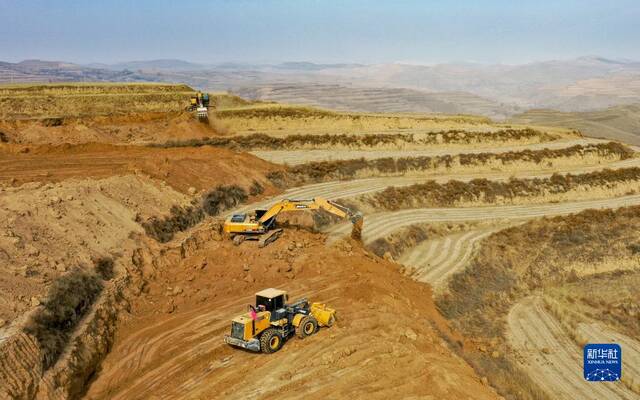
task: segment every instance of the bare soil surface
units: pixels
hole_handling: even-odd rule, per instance
[[[429,397],[459,399],[489,399],[498,397],[440,339],[438,332],[455,337],[433,306],[429,288],[402,276],[395,265],[372,255],[353,242],[342,242],[327,249],[322,236],[288,229],[282,238],[264,249],[258,249],[254,242],[235,247],[227,241],[206,243],[203,248],[180,261],[149,262],[152,276],[145,285],[147,294],[133,301],[130,315],[122,323],[116,344],[89,390],[86,398],[135,399],[168,397],[240,399],[275,396],[282,398],[368,397],[381,399],[400,392],[406,397]],[[245,310],[255,291],[271,286],[288,290],[294,298],[303,296],[330,304],[338,310],[338,324],[304,340],[290,339],[279,353],[271,355],[256,354],[231,348],[223,343],[222,336],[229,330],[231,318]],[[396,322],[392,325],[386,323],[390,318]]]
[[[207,123],[198,122],[192,114],[180,112],[163,113],[151,112],[145,112],[112,117],[100,116],[66,117],[30,120],[0,120],[0,129],[5,135],[8,142],[27,144],[54,144],[71,143],[76,144],[94,142],[116,144],[136,144],[159,143],[169,140],[179,140],[198,139],[214,136],[218,134],[214,127]]]
[[[168,149],[134,146],[125,146],[91,143],[79,145],[18,145],[8,144],[0,145],[0,182],[10,183],[14,185],[34,181],[57,182],[72,178],[103,178],[116,175],[133,174],[142,174],[164,181],[175,189],[185,193],[192,187],[199,191],[209,189],[220,184],[237,184],[249,187],[254,180],[260,183],[267,189],[267,195],[277,192],[264,176],[270,171],[277,170],[276,166],[247,154],[209,147],[178,149]]]
[[[191,199],[169,187],[144,177],[128,175],[97,180],[88,179],[68,180],[62,183],[34,183],[15,188],[4,189],[0,194],[0,289],[4,295],[0,297],[0,319],[10,321],[39,305],[43,300],[47,289],[56,278],[76,266],[92,266],[93,259],[120,253],[133,232],[144,233],[137,220],[153,215],[167,213],[172,205],[188,205]]]

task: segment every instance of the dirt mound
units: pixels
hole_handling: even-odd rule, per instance
[[[406,396],[444,398],[496,398],[495,394],[457,357],[439,337],[438,331],[455,341],[459,339],[447,326],[434,308],[428,286],[413,282],[399,274],[397,266],[370,254],[354,242],[342,242],[328,249],[321,236],[302,231],[287,230],[279,240],[263,249],[258,249],[256,243],[246,242],[237,247],[226,241],[209,241],[196,248],[191,243],[185,258],[184,244],[173,250],[146,249],[138,257],[144,294],[131,300],[131,315],[121,320],[118,339],[88,392],[87,398],[137,399],[166,396],[214,398],[245,398],[261,396],[325,398],[329,396],[385,398],[400,391]],[[287,289],[293,298],[304,296],[331,304],[338,310],[338,324],[305,340],[291,339],[279,353],[267,356],[234,349],[221,342],[232,317],[243,312],[257,290],[269,286]],[[251,371],[249,380],[246,371]]]
[[[209,137],[218,135],[214,122],[210,123],[198,122],[192,114],[180,112],[149,112],[145,113],[127,114],[119,116],[61,117],[32,120],[10,120],[0,121],[0,128],[8,142],[34,144],[84,143],[95,142],[118,144],[134,144],[161,143],[171,140],[188,140],[193,139],[202,140]]]
[[[129,175],[95,180],[89,179],[71,180],[55,184],[30,183],[17,188],[2,189],[0,193],[0,290],[3,294],[0,304],[0,319],[11,321],[39,304],[54,279],[76,266],[92,266],[94,259],[120,252],[127,241],[131,232],[144,232],[137,220],[159,214],[165,214],[174,205],[189,205],[191,200],[186,196],[147,178]]]
[[[134,146],[121,146],[91,143],[79,145],[60,145],[56,146],[40,145],[24,146],[26,145],[0,144],[0,182],[16,184],[35,181],[57,182],[72,178],[102,178],[116,175],[135,174],[143,174],[166,182],[175,189],[185,193],[192,187],[199,191],[208,190],[219,184],[237,184],[247,188],[257,182],[263,186],[265,194],[270,195],[276,192],[272,184],[265,178],[265,174],[277,170],[276,166],[248,154],[237,153],[229,150],[208,147],[176,149],[165,149]]]

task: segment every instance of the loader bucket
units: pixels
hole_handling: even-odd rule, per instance
[[[336,311],[333,309],[328,307],[324,304],[320,303],[312,303],[310,308],[310,312],[312,316],[316,318],[320,326],[325,326],[329,327],[333,325],[336,319]]]

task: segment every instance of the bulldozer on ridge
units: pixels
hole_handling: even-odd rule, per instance
[[[203,93],[199,91],[194,95],[190,99],[190,104],[188,110],[192,112],[195,111],[197,117],[200,121],[204,122],[208,121],[209,95],[208,93]]]
[[[225,335],[224,340],[227,344],[256,352],[273,353],[279,350],[288,339],[296,334],[303,339],[317,332],[320,327],[330,327],[336,322],[336,311],[320,303],[311,303],[305,298],[299,300],[290,304],[286,303],[288,295],[285,291],[269,288],[256,293],[256,299],[255,306],[249,305],[250,311],[237,317],[232,320],[230,335]]]
[[[309,200],[283,200],[276,203],[267,210],[259,209],[249,213],[236,213],[227,218],[224,224],[223,231],[227,234],[231,235],[235,244],[239,244],[246,239],[259,241],[259,247],[263,247],[277,239],[282,234],[282,229],[275,228],[276,218],[279,213],[285,211],[324,210],[341,218],[349,219],[353,224],[355,229],[361,230],[363,223],[363,218],[361,214],[353,211],[332,201],[319,197]]]

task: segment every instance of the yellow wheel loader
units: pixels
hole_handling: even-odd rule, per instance
[[[234,214],[227,218],[224,224],[223,230],[233,238],[235,244],[238,244],[247,239],[259,240],[259,247],[263,247],[277,239],[282,234],[282,229],[275,229],[276,219],[278,214],[285,211],[324,210],[341,218],[350,219],[354,225],[354,229],[362,230],[363,220],[361,213],[355,213],[347,208],[336,203],[322,198],[315,198],[310,200],[282,200],[273,205],[267,210],[259,209],[249,213],[242,213]]]
[[[232,320],[230,335],[225,335],[224,339],[227,344],[256,352],[271,353],[278,351],[287,340],[296,334],[303,339],[317,332],[320,327],[330,327],[336,322],[336,311],[320,303],[310,303],[306,298],[287,305],[288,296],[285,291],[269,288],[256,293],[256,301],[255,306],[251,305],[248,313],[238,316]]]

